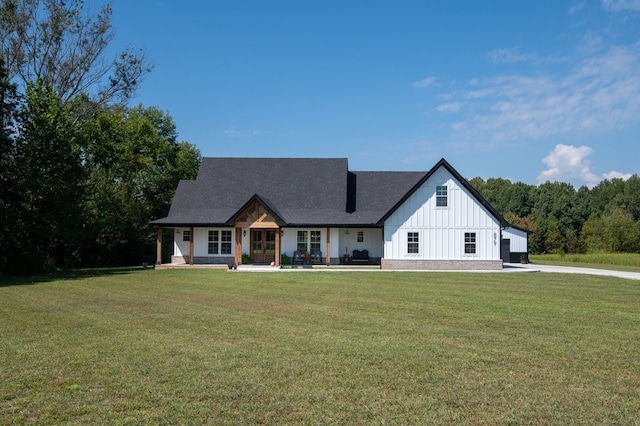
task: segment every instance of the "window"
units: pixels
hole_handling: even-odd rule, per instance
[[[407,239],[408,243],[407,248],[407,252],[410,254],[418,254],[419,252],[419,233],[417,232],[409,232],[407,235]]]
[[[315,253],[317,251],[321,251],[321,235],[320,231],[310,231],[310,251],[311,253]]]
[[[307,242],[308,244],[308,232],[306,231],[298,231],[297,234],[297,250],[303,253],[305,253],[308,249]]]
[[[476,233],[465,233],[465,254],[476,254]]]
[[[303,253],[307,252],[314,253],[317,251],[321,251],[321,231],[317,230],[313,230],[309,231],[297,231],[297,241],[296,250],[297,250]]]
[[[232,236],[231,230],[222,230],[221,233],[221,250],[220,254],[231,254],[232,250],[231,249],[231,234]]]
[[[190,240],[190,230],[183,230],[183,242],[189,242]]]
[[[436,206],[439,207],[447,207],[448,203],[447,196],[447,186],[436,186]]]
[[[363,242],[364,240],[364,235],[363,231],[358,231],[357,234],[357,242]]]
[[[221,254],[231,254],[232,252],[231,236],[232,234],[230,230],[224,230],[220,231],[216,230],[208,230],[208,254],[216,255]]]
[[[219,250],[219,232],[217,231],[210,230],[208,233],[208,254],[218,254]]]

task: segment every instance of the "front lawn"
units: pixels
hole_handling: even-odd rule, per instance
[[[640,417],[640,282],[604,277],[533,273],[296,272],[250,273],[197,269],[156,271],[139,269],[105,271],[64,276],[0,281],[0,423],[5,424],[288,424],[637,424]]]

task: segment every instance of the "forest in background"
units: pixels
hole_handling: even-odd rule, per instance
[[[571,184],[562,182],[547,182],[536,186],[501,178],[484,179],[477,177],[470,180],[471,185],[480,192],[485,199],[512,224],[530,231],[529,238],[529,252],[533,254],[561,253],[640,252],[640,177],[635,173],[627,180],[619,179],[605,180],[591,189],[583,186],[576,190]]]

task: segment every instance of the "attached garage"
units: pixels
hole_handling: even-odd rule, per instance
[[[502,230],[502,258],[504,262],[514,263],[519,262],[524,258],[528,263],[528,237],[529,231],[512,225],[511,226]]]

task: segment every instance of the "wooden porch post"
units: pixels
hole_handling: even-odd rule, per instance
[[[330,233],[331,229],[328,227],[327,227],[326,246],[326,265],[329,266],[330,266],[330,247],[331,249],[330,240]]]
[[[190,228],[189,254],[189,264],[192,265],[194,264],[194,228],[192,225]]]
[[[156,265],[161,265],[162,261],[162,241],[163,229],[160,225],[157,228],[157,254]]]
[[[237,265],[241,264],[242,258],[242,230],[239,226],[234,229],[236,230],[235,247],[235,259],[234,261],[236,265]]]
[[[281,230],[280,228],[276,228],[275,243],[275,266],[280,266],[281,257],[280,250],[281,252],[281,247],[280,234]]]

